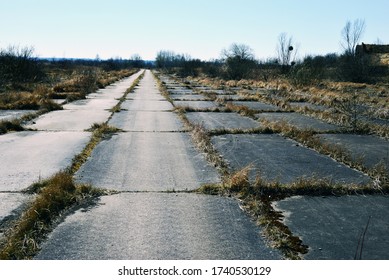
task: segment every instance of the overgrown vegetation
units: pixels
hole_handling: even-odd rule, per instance
[[[56,174],[51,178],[35,183],[28,188],[25,192],[37,195],[32,203],[10,229],[6,232],[5,237],[0,243],[0,259],[28,259],[33,257],[39,249],[39,244],[50,231],[53,225],[61,216],[66,210],[80,203],[110,192],[100,189],[96,189],[89,185],[81,184],[75,184],[73,180],[73,175],[88,158],[96,145],[103,139],[118,131],[119,130],[104,123],[102,124],[94,124],[90,130],[94,132],[90,141],[81,153],[75,156],[70,167]]]
[[[36,199],[31,204],[12,228],[6,234],[6,239],[0,245],[0,259],[16,260],[25,259],[29,259],[33,257],[39,249],[40,243],[51,229],[54,223],[59,219],[64,210],[86,199],[95,197],[104,193],[104,191],[95,189],[88,185],[77,185],[73,182],[72,175],[67,172],[59,172],[49,179],[35,184],[34,188],[38,190]]]
[[[273,204],[276,201],[291,196],[299,195],[320,196],[345,195],[348,194],[381,194],[382,190],[374,188],[373,186],[349,185],[335,184],[330,181],[317,178],[301,178],[290,184],[281,184],[277,181],[269,182],[263,179],[258,175],[254,182],[249,181],[249,174],[251,167],[247,166],[242,169],[225,176],[222,183],[205,185],[198,189],[197,192],[213,195],[235,196],[239,200],[242,206],[256,221],[261,226],[263,233],[269,241],[272,247],[279,249],[283,254],[286,259],[301,259],[308,251],[308,247],[283,224],[282,219],[282,214],[274,209]],[[384,192],[388,193],[389,189]]]
[[[208,161],[218,169],[222,177],[222,182],[218,184],[207,184],[198,189],[197,192],[213,195],[233,196],[239,200],[241,205],[258,223],[271,246],[280,250],[286,259],[302,259],[308,251],[308,247],[296,236],[290,230],[282,221],[283,217],[281,213],[276,211],[273,206],[274,202],[290,196],[302,195],[307,196],[323,196],[365,194],[385,194],[389,193],[388,173],[386,167],[381,164],[369,169],[365,167],[361,158],[354,158],[344,147],[327,143],[320,139],[315,131],[309,130],[301,130],[285,122],[275,122],[263,121],[259,128],[246,130],[240,129],[224,129],[208,131],[200,124],[191,123],[186,117],[185,112],[193,110],[189,108],[175,108],[177,113],[191,132],[192,138],[198,149],[206,155]],[[248,166],[236,171],[230,170],[229,166],[213,146],[211,139],[213,135],[233,134],[235,133],[243,134],[266,133],[277,133],[297,141],[305,146],[312,148],[323,154],[329,155],[338,161],[369,174],[374,179],[371,183],[364,185],[335,183],[329,180],[316,177],[303,177],[290,184],[282,184],[276,181],[269,182],[265,180],[258,174],[254,181],[250,181],[249,177],[252,167]],[[286,88],[276,92],[278,105],[285,106],[285,110],[291,110],[287,102],[279,101],[286,99],[290,101],[296,100],[303,101],[308,101],[304,95],[298,96],[286,90]],[[255,119],[255,111],[243,106],[237,106],[230,102],[220,102],[229,108],[221,108],[220,111],[233,111]],[[250,89],[256,85],[247,86],[247,81],[242,83],[235,81],[229,81],[228,86],[238,86]],[[253,95],[252,93],[248,96],[248,100],[271,100],[271,96]],[[212,88],[220,87],[219,80],[206,78],[207,82],[213,81]],[[167,96],[169,94],[165,84],[161,83],[161,87]],[[345,88],[339,87],[339,94],[343,94]],[[344,108],[347,112],[351,112],[356,108]],[[333,95],[332,103],[338,95]],[[183,87],[187,83],[181,81]],[[352,114],[347,118],[352,120]],[[342,112],[347,117],[348,113]],[[244,92],[240,96],[245,97]]]
[[[39,250],[40,244],[51,230],[55,223],[59,221],[66,211],[81,203],[85,203],[99,196],[106,194],[111,192],[100,189],[96,189],[89,185],[83,184],[76,184],[73,180],[73,175],[89,157],[96,146],[102,139],[109,137],[120,129],[109,126],[107,122],[100,124],[95,124],[91,126],[92,136],[89,142],[80,154],[75,156],[70,166],[65,170],[59,172],[46,180],[35,183],[24,192],[37,195],[33,201],[16,221],[13,222],[9,229],[5,232],[5,236],[0,241],[0,259],[30,259],[34,257]]]
[[[23,88],[23,84],[28,83],[33,83],[41,81],[45,76],[45,74],[42,68],[42,64],[33,55],[34,51],[32,47],[27,47],[21,48],[17,46],[9,46],[8,48],[0,50],[0,90],[8,88],[16,89]]]

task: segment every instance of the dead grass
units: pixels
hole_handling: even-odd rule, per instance
[[[163,97],[174,106],[174,102],[172,98],[171,98],[169,93],[167,89],[165,84],[163,83],[159,77],[157,72],[153,71],[152,72],[157,81],[157,85],[160,92]]]
[[[71,166],[69,168],[69,172],[73,174],[78,171],[78,170],[87,160],[91,154],[93,150],[101,140],[105,139],[111,136],[115,133],[120,131],[120,129],[110,126],[106,123],[102,123],[100,124],[96,123],[92,125],[92,127],[87,131],[89,131],[93,132],[92,136],[88,144],[87,145],[80,154],[76,155],[72,162]]]
[[[140,82],[143,78],[145,74],[145,71],[143,71],[141,75],[135,79],[131,86],[125,91],[124,99],[128,94],[133,92],[136,86],[138,86]]]
[[[28,209],[24,212],[20,218],[11,229],[6,232],[6,238],[1,247],[0,252],[0,259],[16,260],[25,259],[30,259],[36,254],[39,249],[39,244],[50,231],[53,224],[60,216],[63,211],[85,199],[94,197],[103,193],[102,191],[98,191],[86,185],[77,185],[73,182],[72,175],[66,172],[59,172],[51,178],[40,183],[39,193]]]
[[[230,102],[227,102],[225,106],[227,110],[233,111],[243,116],[246,116],[251,118],[255,118],[255,114],[258,112],[255,110],[253,110],[246,106],[242,105],[237,105]]]
[[[119,130],[104,123],[102,124],[94,124],[90,130],[94,132],[90,141],[81,153],[75,156],[70,167],[56,174],[51,178],[34,184],[24,191],[28,193],[37,195],[32,203],[11,228],[7,231],[5,240],[0,243],[0,259],[31,259],[39,250],[39,245],[46,236],[51,230],[53,225],[61,216],[66,210],[80,203],[104,194],[110,193],[105,190],[98,190],[89,185],[76,185],[73,180],[73,175],[88,158],[97,144],[103,139],[118,131]]]
[[[16,92],[4,93],[0,94],[0,110],[45,110],[50,111],[62,109],[62,107],[48,98],[48,93],[39,91],[35,91],[33,92]]]
[[[284,122],[270,122],[265,120],[261,123],[270,130],[276,133],[280,133],[286,137],[293,139],[302,144],[317,151],[322,154],[329,156],[339,162],[343,163],[348,166],[367,174],[375,180],[383,188],[388,188],[389,186],[387,169],[379,165],[372,168],[367,168],[363,162],[363,158],[357,157],[353,157],[351,153],[343,146],[337,144],[326,142],[317,137],[315,132],[310,130],[301,130]]]
[[[376,194],[389,193],[389,188],[383,189],[378,188],[373,185],[340,184],[336,184],[331,181],[313,177],[303,177],[290,184],[282,184],[276,181],[268,182],[258,175],[253,183],[249,179],[249,174],[251,170],[251,166],[247,166],[237,171],[233,172],[228,176],[225,176],[221,184],[207,184],[195,191],[202,193],[212,195],[232,196],[238,199],[243,208],[250,214],[261,227],[263,233],[272,247],[279,249],[283,254],[286,259],[302,259],[304,254],[308,252],[308,247],[304,245],[300,238],[294,235],[287,226],[282,223],[282,215],[273,208],[272,202],[291,196],[301,195],[316,196],[350,195],[357,194]]]
[[[227,165],[223,159],[218,153],[213,146],[211,141],[211,137],[202,125],[200,124],[193,125],[186,121],[187,126],[191,127],[191,134],[193,141],[199,150],[201,150],[206,156],[208,161],[214,165],[218,170],[224,176],[228,174],[228,169]]]
[[[100,141],[118,131],[118,129],[110,126],[106,123],[94,124],[89,131],[93,132],[92,136],[89,142],[82,152],[74,157],[71,165],[67,169],[56,174],[52,178],[33,184],[24,192],[37,195],[35,199],[24,212],[13,224],[7,231],[4,238],[0,241],[0,259],[31,259],[40,250],[39,246],[56,222],[66,211],[75,206],[101,195],[110,193],[105,190],[96,189],[89,185],[82,184],[77,186],[73,180],[73,175],[89,157],[96,146]]]
[[[12,131],[23,131],[24,129],[21,124],[19,120],[9,120],[11,121],[6,120],[4,121],[0,121],[0,135],[3,134],[5,134]]]

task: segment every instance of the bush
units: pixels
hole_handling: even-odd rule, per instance
[[[36,82],[43,79],[44,75],[43,68],[37,59],[33,55],[33,49],[28,47],[22,48],[11,46],[7,48],[9,49],[0,50],[0,88],[6,87],[17,88],[23,83]]]
[[[345,81],[354,82],[358,83],[371,82],[372,76],[372,66],[369,58],[367,57],[352,55],[345,54],[339,58],[339,66],[338,70],[341,80]]]
[[[98,76],[96,70],[92,69],[86,69],[82,71],[81,72],[79,76],[78,74],[77,81],[77,85],[81,94],[85,95],[94,91],[98,89],[97,82]]]

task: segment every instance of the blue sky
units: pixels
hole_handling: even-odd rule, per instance
[[[299,54],[302,58],[306,54],[322,54],[340,52],[341,31],[347,20],[365,19],[366,29],[362,41],[366,43],[374,43],[378,38],[384,43],[389,44],[389,1],[385,0],[359,1],[325,0],[235,0],[126,0],[66,0],[62,1],[48,0],[0,0],[0,49],[10,45],[33,46],[37,55],[41,57],[71,57],[94,58],[97,54],[102,58],[118,57],[127,58],[134,54],[138,54],[144,59],[154,59],[158,50],[170,50],[206,60],[220,57],[221,51],[234,43],[246,44],[253,49],[257,58],[264,59],[276,56],[276,47],[279,34],[285,32],[292,37],[299,46]]]

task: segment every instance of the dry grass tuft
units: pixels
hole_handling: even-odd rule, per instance
[[[93,133],[91,139],[87,145],[81,153],[75,156],[70,167],[69,168],[69,172],[73,174],[74,173],[86,162],[88,158],[91,154],[93,150],[101,140],[111,136],[113,134],[120,131],[118,128],[110,126],[106,123],[102,123],[100,124],[96,123],[92,125],[92,127],[87,131],[92,131]]]
[[[89,186],[78,186],[73,182],[72,175],[66,172],[59,172],[49,179],[39,183],[38,193],[36,198],[13,227],[6,234],[6,238],[0,249],[0,259],[29,259],[33,257],[39,249],[39,244],[50,230],[53,224],[63,211],[76,204],[87,197],[92,197],[98,195],[99,191],[94,190]]]
[[[11,131],[23,131],[24,129],[21,124],[19,120],[12,120],[8,121],[7,120],[3,121],[0,121],[0,135],[3,134],[5,134]]]

